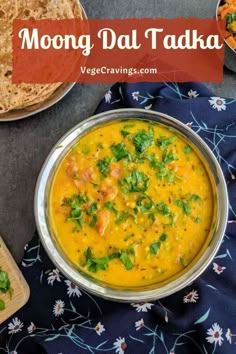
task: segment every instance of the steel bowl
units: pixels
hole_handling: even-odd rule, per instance
[[[64,275],[81,288],[95,295],[111,300],[125,302],[141,302],[150,301],[165,297],[174,293],[185,287],[199,277],[212,261],[216,254],[224,237],[228,216],[228,200],[226,183],[221,169],[213,153],[204,141],[192,130],[176,119],[165,114],[141,109],[119,109],[93,116],[80,123],[67,133],[54,147],[45,162],[39,175],[36,187],[34,207],[36,223],[42,244],[51,260],[55,265]],[[209,171],[209,176],[214,184],[215,202],[215,218],[212,225],[212,237],[207,241],[203,251],[199,255],[196,260],[191,263],[184,272],[178,274],[175,278],[165,282],[162,286],[154,285],[130,289],[119,287],[113,287],[95,279],[88,275],[71,263],[61,249],[57,242],[49,223],[49,195],[53,177],[60,163],[71,148],[85,133],[103,124],[120,120],[127,120],[130,119],[139,119],[161,123],[170,128],[174,129],[195,147]]]
[[[223,35],[221,30],[219,26],[218,26],[220,34],[224,40],[225,44],[224,56],[224,60],[225,66],[229,69],[234,72],[236,72],[236,50],[235,50],[227,43],[226,39]],[[218,9],[222,1],[223,0],[218,0],[217,6],[216,9],[216,20],[218,21],[219,18],[218,13]]]

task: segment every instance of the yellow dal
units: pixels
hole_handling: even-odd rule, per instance
[[[198,255],[205,243],[210,231],[213,217],[213,197],[212,186],[207,172],[199,156],[192,148],[186,154],[185,149],[190,144],[175,132],[162,125],[135,120],[130,120],[126,122],[118,122],[102,126],[83,136],[62,161],[55,174],[50,193],[50,220],[54,234],[60,246],[71,262],[94,277],[111,285],[118,286],[138,287],[165,281],[184,269]],[[172,182],[168,182],[166,177],[157,179],[158,167],[152,169],[149,160],[145,158],[143,163],[130,161],[123,159],[116,161],[110,146],[123,142],[132,156],[136,156],[133,135],[143,130],[147,131],[151,127],[154,133],[154,141],[141,156],[153,153],[158,161],[162,161],[164,152],[171,152],[178,159],[164,166],[175,176]],[[134,209],[138,198],[145,193],[124,191],[119,181],[132,174],[135,169],[144,173],[150,179],[148,188],[145,194],[149,196],[155,204],[165,203],[173,218],[156,212],[154,223],[147,214],[140,212],[136,213],[136,224],[133,217],[129,217],[125,222],[116,223],[118,217],[123,211],[127,211],[130,215],[135,215]],[[93,257],[100,258],[119,252],[126,252],[133,245],[133,252],[127,254],[133,265],[132,269],[127,270],[123,262],[118,258],[110,260],[105,270],[98,269],[95,273],[90,272],[86,263],[85,252],[90,247]],[[71,212],[71,207],[65,205],[65,201],[73,195],[86,194],[89,201],[82,206],[84,224],[83,228],[79,227],[74,220],[67,219]],[[98,161],[113,156],[113,160],[108,167],[109,171],[108,176],[104,177],[97,166]],[[94,213],[98,219],[93,227],[89,225],[93,217],[85,214],[92,202],[96,203],[99,210]],[[156,143],[159,138],[164,136],[168,138],[175,136],[177,138],[163,150]],[[192,211],[187,215],[176,203],[177,199],[187,203]],[[105,204],[111,201],[118,214],[106,208]],[[150,246],[159,242],[158,250],[155,255],[151,250]],[[189,198],[193,195],[199,196],[201,200],[193,201]],[[131,133],[124,138],[121,133],[121,129]],[[160,242],[160,236],[166,234],[166,241]]]

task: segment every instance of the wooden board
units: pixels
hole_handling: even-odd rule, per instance
[[[2,238],[0,236],[0,265],[2,268],[2,270],[8,272],[10,281],[11,281],[11,286],[14,291],[13,295],[11,300],[8,293],[4,294],[0,293],[0,298],[4,301],[6,305],[6,309],[0,312],[0,324],[2,323],[11,316],[23,306],[25,305],[29,298],[30,293],[30,289],[18,267],[6,246]]]

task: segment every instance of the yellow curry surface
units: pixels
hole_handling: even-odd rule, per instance
[[[202,248],[209,234],[213,215],[213,195],[210,179],[202,161],[190,145],[174,131],[162,125],[136,120],[130,120],[101,126],[82,137],[62,161],[54,176],[50,194],[50,220],[54,234],[62,250],[73,263],[96,278],[114,286],[123,286],[136,287],[164,281],[184,269],[196,256]]]

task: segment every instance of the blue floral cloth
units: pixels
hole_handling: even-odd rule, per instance
[[[142,354],[236,354],[236,179],[236,100],[217,97],[201,84],[188,83],[184,84],[152,84],[140,83],[138,84],[116,84],[108,91],[98,107],[97,112],[124,107],[134,107],[150,109],[170,114],[185,123],[200,135],[212,149],[221,165],[229,188],[230,204],[229,220],[226,234],[220,250],[211,265],[199,279],[183,290],[167,298],[152,303],[130,304],[113,303],[95,297],[77,287],[64,277],[52,264],[40,244],[37,234],[26,248],[22,266],[22,271],[31,288],[31,297],[26,306],[0,326],[0,353],[25,354],[75,354],[93,353]]]

